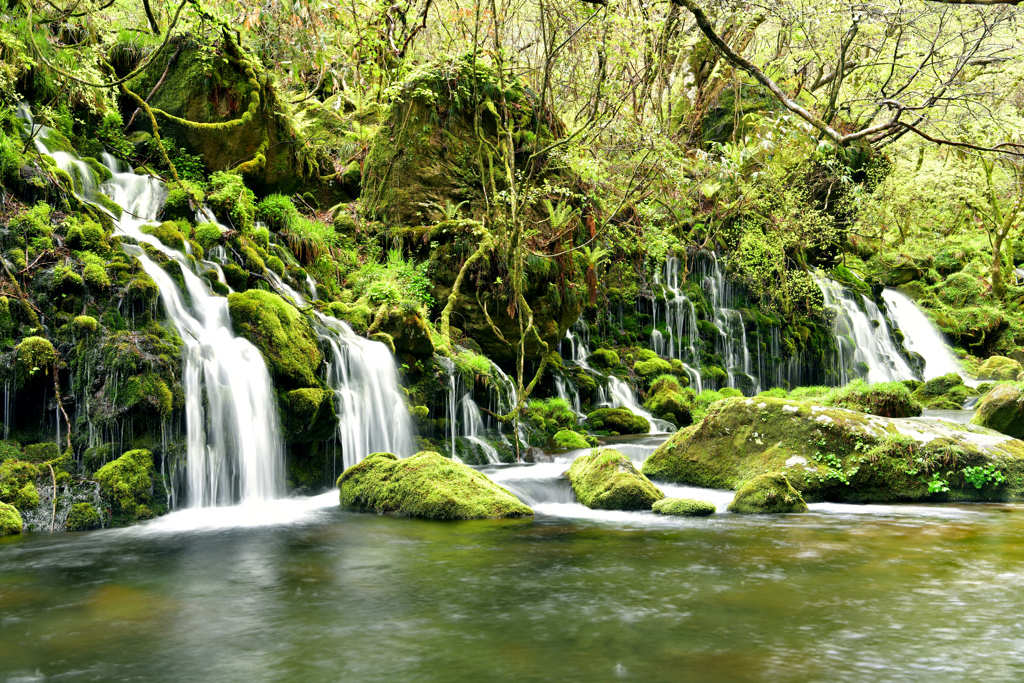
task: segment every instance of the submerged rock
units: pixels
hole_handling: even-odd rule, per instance
[[[0,502],[0,536],[20,534],[23,526],[21,515],[15,507],[6,503]]]
[[[878,502],[921,499],[994,500],[1024,497],[1024,443],[989,429],[928,418],[885,418],[836,407],[825,407],[803,402],[761,396],[753,398],[734,398],[713,404],[704,420],[675,434],[644,462],[643,473],[654,479],[712,488],[736,488],[762,474],[782,472],[807,501]],[[979,468],[1002,472],[1004,480],[987,482],[980,489],[974,484]]]
[[[665,498],[654,503],[652,508],[655,513],[666,515],[698,517],[714,515],[717,510],[713,503],[694,499],[672,498]]]
[[[808,506],[783,473],[776,472],[758,476],[741,486],[728,508],[730,512],[742,514],[786,513],[807,512]]]
[[[588,414],[587,423],[593,431],[614,432],[620,434],[647,434],[650,429],[650,424],[647,419],[636,415],[627,408],[601,408]]]
[[[406,459],[399,459],[391,453],[374,453],[345,471],[338,480],[341,506],[349,511],[388,513],[433,519],[475,519],[521,517],[533,515],[533,511],[510,493],[481,473],[463,464],[446,458],[435,452],[422,451]]]
[[[655,502],[663,499],[664,495],[649,479],[636,469],[632,462],[624,454],[612,449],[600,449],[574,460],[567,473],[574,492],[579,502],[589,508],[613,510],[649,510]]]
[[[981,401],[971,423],[989,428],[1018,439],[1024,439],[1024,385],[999,385],[990,390]]]

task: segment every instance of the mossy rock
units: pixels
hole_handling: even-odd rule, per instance
[[[767,514],[808,512],[808,506],[799,493],[790,483],[785,474],[777,472],[757,476],[739,488],[734,499],[728,507],[728,511],[741,514]]]
[[[886,418],[856,411],[800,401],[762,396],[713,402],[702,422],[677,432],[645,461],[642,471],[652,479],[703,487],[734,489],[759,475],[782,471],[806,501],[879,502],[928,500],[937,497],[928,489],[932,475],[939,471],[948,481],[950,491],[941,494],[943,500],[1006,500],[1024,497],[1024,443],[986,428],[929,418]],[[978,490],[967,482],[966,468],[992,466],[1006,475],[1005,485]]]
[[[166,221],[157,225],[150,224],[144,225],[140,229],[143,233],[157,238],[164,246],[179,250],[184,250],[184,238],[178,225],[172,221]]]
[[[637,361],[633,366],[633,369],[636,374],[643,379],[649,381],[658,376],[671,373],[673,368],[671,362],[658,357],[650,359]]]
[[[1024,368],[1020,362],[1004,356],[994,356],[985,360],[978,371],[978,380],[1010,381],[1015,380],[1020,373],[1024,372]]]
[[[645,434],[650,432],[650,424],[647,419],[636,415],[627,408],[600,408],[587,415],[587,423],[592,431],[615,432],[619,434]]]
[[[619,355],[613,349],[597,348],[587,359],[588,363],[597,367],[609,369],[619,365],[620,361]]]
[[[956,388],[964,385],[963,378],[958,374],[954,373],[950,373],[945,375],[933,378],[925,382],[916,388],[915,393],[919,398],[926,398],[944,395]]]
[[[829,404],[886,417],[915,417],[921,415],[922,407],[913,397],[907,387],[900,382],[868,384],[860,380],[854,380],[847,385],[834,391]]]
[[[995,387],[984,396],[978,405],[976,414],[972,419],[972,423],[995,430],[999,432],[1018,439],[1024,439],[1024,384],[1003,384]]]
[[[311,324],[297,309],[275,293],[258,290],[250,290],[240,293],[233,293],[228,296],[228,304],[235,332],[255,345],[263,356],[279,390],[320,386],[316,374],[322,359],[322,354]]]
[[[101,527],[102,521],[99,513],[91,503],[77,503],[72,506],[65,523],[65,530],[71,532],[87,531]]]
[[[481,473],[463,464],[446,458],[435,452],[422,451],[401,461],[391,453],[374,453],[345,471],[338,480],[341,506],[346,510],[363,512],[392,513],[413,517],[448,520],[520,517],[530,516],[534,513],[504,488],[496,484]]]
[[[673,383],[668,381],[669,379],[659,378],[652,386],[652,391],[644,406],[655,417],[670,421],[677,427],[689,425],[693,422],[692,413],[694,406],[694,395],[692,391],[681,389],[678,381]]]
[[[711,502],[693,499],[677,498],[665,498],[654,503],[652,508],[655,513],[674,516],[697,517],[709,516],[715,514],[717,510],[716,506]]]
[[[110,503],[115,512],[126,521],[151,518],[152,512],[149,507],[152,501],[153,478],[155,471],[151,452],[143,449],[127,451],[119,458],[106,464],[96,472],[95,478],[99,482],[102,494]]]
[[[23,523],[22,518],[18,510],[14,507],[6,503],[0,502],[0,536],[14,535],[22,533]]]
[[[385,314],[377,331],[390,335],[394,348],[394,352],[405,353],[421,357],[428,357],[434,355],[434,347],[428,326],[420,311],[415,309],[410,310],[401,306],[395,306]]]
[[[284,394],[281,401],[282,413],[282,420],[286,441],[290,443],[296,442],[311,443],[326,441],[332,438],[336,433],[338,424],[333,391],[317,388],[302,388],[290,391]]]
[[[9,459],[0,464],[0,502],[6,503],[23,510],[35,509],[39,505],[40,499],[34,483],[41,473],[39,467],[32,463],[19,460]]]
[[[650,510],[655,502],[664,499],[664,494],[640,472],[626,456],[614,449],[601,449],[574,459],[567,474],[578,502],[590,508],[612,510]]]
[[[31,336],[22,340],[17,348],[16,365],[16,374],[18,386],[24,386],[30,382],[39,380],[44,381],[49,378],[50,373],[56,362],[56,353],[51,342],[44,338],[36,336]]]
[[[72,322],[72,328],[79,337],[89,336],[97,331],[99,327],[98,321],[94,317],[86,315],[82,315],[74,318]]]
[[[590,445],[585,437],[577,432],[569,430],[562,430],[555,433],[551,440],[560,448],[571,449],[584,449],[590,447]]]

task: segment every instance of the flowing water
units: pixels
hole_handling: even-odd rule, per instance
[[[1024,675],[1024,505],[812,505],[810,514],[742,517],[723,512],[704,519],[667,518],[644,512],[602,512],[577,505],[562,474],[565,463],[486,468],[535,505],[535,519],[444,523],[341,512],[335,492],[314,498],[277,500],[247,509],[185,510],[137,527],[75,534],[32,534],[0,540],[0,681],[412,681],[512,680],[747,681],[1019,681]],[[705,498],[723,510],[732,493],[665,485],[666,494]]]
[[[948,374],[963,374],[955,358],[947,341],[942,334],[909,297],[898,291],[887,288],[882,293],[894,326],[904,333],[904,345],[907,350],[919,354],[924,360],[923,379],[926,380]]]

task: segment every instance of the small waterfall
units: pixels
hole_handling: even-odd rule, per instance
[[[567,381],[561,374],[557,374],[554,379],[554,382],[557,396],[568,403],[572,408],[573,412],[579,417],[585,417],[585,414],[581,412],[581,403],[578,391],[572,383]]]
[[[607,402],[612,408],[628,408],[631,412],[648,420],[650,424],[649,433],[666,432],[674,432],[675,428],[671,423],[654,417],[639,405],[633,389],[625,382],[612,375],[607,378],[610,398]]]
[[[852,380],[847,368],[852,365],[868,383],[888,382],[906,379],[916,379],[916,375],[904,358],[893,340],[885,317],[873,301],[846,288],[837,282],[818,276],[814,277],[823,293],[826,305],[835,309],[837,313],[835,327],[839,359],[839,373],[841,385]]]
[[[485,429],[483,417],[473,397],[471,389],[465,386],[462,376],[452,359],[438,356],[436,360],[447,372],[449,389],[446,405],[448,428],[448,438],[451,456],[456,457],[456,446],[460,438],[473,445],[466,447],[480,449],[489,463],[499,463],[500,459],[497,450],[481,436]]]
[[[666,259],[664,285],[665,289],[670,296],[666,296],[665,309],[665,322],[668,333],[668,339],[657,329],[652,332],[651,347],[658,355],[682,360],[692,386],[698,394],[702,391],[702,381],[700,373],[700,358],[697,346],[699,339],[699,331],[695,306],[680,289],[679,274],[679,258],[672,256]],[[659,304],[655,300],[653,323],[656,328]],[[660,284],[660,273],[655,273],[655,282]]]
[[[163,184],[150,177],[122,172],[114,157],[103,155],[113,177],[100,188],[126,211],[113,221],[118,232],[151,246],[178,262],[190,301],[188,305],[173,278],[139,247],[124,245],[125,251],[138,258],[145,272],[157,283],[166,313],[184,342],[182,374],[186,397],[188,503],[195,508],[271,499],[283,495],[283,451],[272,382],[260,352],[248,341],[233,335],[226,299],[213,295],[204,282],[192,272],[187,257],[140,230],[141,226],[155,221],[165,195]],[[61,168],[82,178],[80,199],[106,211],[92,200],[97,189],[89,166],[69,153],[50,153]],[[35,126],[27,115],[29,129],[37,131],[36,146],[46,153],[44,127]]]
[[[351,467],[373,452],[389,452],[401,457],[412,455],[416,449],[412,421],[400,390],[394,358],[385,344],[366,339],[354,333],[346,323],[317,312],[317,324],[315,328],[321,340],[331,351],[325,379],[336,395],[339,408],[337,437],[341,444],[345,468]]]
[[[716,350],[722,355],[727,375],[727,386],[731,388],[739,388],[754,394],[761,392],[761,383],[754,370],[747,342],[745,325],[740,311],[726,307],[734,299],[732,287],[720,267],[717,256],[714,252],[706,252],[706,258],[698,262],[703,276],[703,289],[710,293],[714,321],[720,332],[719,338],[716,343]],[[739,371],[749,379],[749,386],[737,387],[737,375]]]
[[[908,296],[895,290],[886,288],[882,295],[887,305],[894,327],[900,329],[904,336],[904,345],[909,351],[919,354],[925,361],[922,379],[927,380],[951,373],[963,375],[947,341],[942,334]]]

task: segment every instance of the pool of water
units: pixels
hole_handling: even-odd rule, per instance
[[[337,508],[335,493],[245,510],[175,514],[135,528],[75,534],[33,534],[0,540],[0,681],[433,681],[484,680],[804,681],[953,680],[1020,681],[1024,668],[1024,505],[859,506],[822,504],[803,515],[744,517],[723,513],[697,520],[667,518],[648,513],[597,512],[563,499],[540,504],[535,519],[447,523],[346,513]],[[669,495],[696,493],[725,506],[729,493],[670,487]]]

